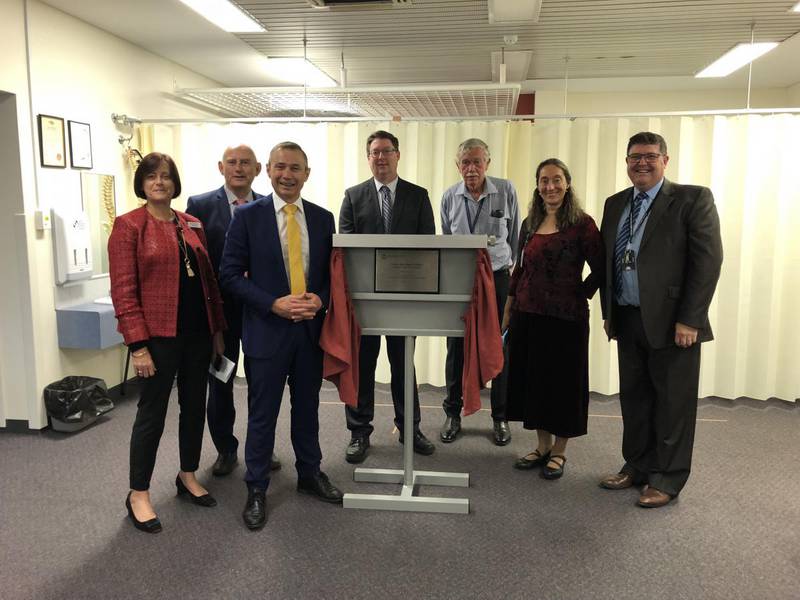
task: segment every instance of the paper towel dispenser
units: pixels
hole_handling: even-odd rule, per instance
[[[84,211],[52,208],[52,225],[55,261],[56,281],[59,285],[72,281],[86,279],[92,276],[92,263],[91,234],[87,215]]]

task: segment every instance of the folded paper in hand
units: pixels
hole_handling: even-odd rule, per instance
[[[216,360],[212,360],[208,370],[211,375],[223,382],[227,382],[233,374],[235,363],[223,355],[220,355]]]

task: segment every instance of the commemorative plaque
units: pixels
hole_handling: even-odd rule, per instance
[[[422,293],[439,294],[439,277],[440,249],[401,248],[383,249],[377,248],[375,252],[375,292],[408,293]]]

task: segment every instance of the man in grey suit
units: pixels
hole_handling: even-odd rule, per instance
[[[227,231],[236,207],[264,197],[252,190],[252,183],[261,171],[261,166],[251,148],[246,145],[226,148],[217,167],[224,178],[224,185],[218,189],[189,197],[186,212],[202,221],[208,245],[208,251],[215,273],[219,278],[219,268]],[[235,410],[233,394],[233,377],[223,383],[213,376],[208,377],[208,395],[207,418],[210,434],[219,454],[212,468],[212,475],[223,476],[230,474],[237,465],[238,441],[234,434]],[[238,363],[242,321],[240,302],[226,291],[222,290],[225,316],[228,328],[224,333],[225,356],[234,363]],[[273,454],[271,468],[276,471],[282,465]]]
[[[669,159],[665,140],[659,134],[640,132],[631,137],[627,146],[626,167],[633,186],[610,197],[605,204],[601,230],[606,249],[606,281],[601,298],[607,335],[618,341],[621,406],[624,430],[621,450],[625,463],[619,473],[603,479],[599,484],[606,489],[623,489],[636,485],[644,485],[637,504],[647,508],[664,506],[679,494],[689,477],[695,428],[700,364],[700,344],[713,338],[707,314],[721,270],[722,250],[719,220],[711,191],[705,187],[672,183],[663,177]]]
[[[427,190],[399,178],[397,174],[397,167],[400,157],[399,140],[387,131],[376,131],[368,137],[366,147],[368,162],[374,177],[346,190],[339,217],[339,234],[435,234],[435,227],[433,213]],[[359,385],[358,404],[357,408],[345,407],[347,426],[351,433],[351,440],[346,451],[346,460],[352,464],[364,461],[370,443],[369,438],[373,430],[375,373],[380,346],[380,336],[362,336],[359,357]],[[404,442],[404,337],[386,336],[387,352],[391,370],[391,391],[395,414],[395,423],[400,432],[400,442]],[[414,451],[426,455],[432,454],[436,448],[419,429],[420,417],[419,402],[415,378],[414,397],[414,428],[413,437]]]

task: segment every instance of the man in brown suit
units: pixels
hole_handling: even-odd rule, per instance
[[[601,230],[606,249],[608,275],[601,299],[607,335],[618,341],[621,407],[624,427],[622,452],[625,463],[619,473],[602,479],[601,487],[620,490],[635,485],[645,485],[637,503],[643,507],[663,507],[679,494],[689,477],[695,428],[700,362],[700,343],[713,339],[707,313],[721,272],[722,254],[719,220],[711,191],[705,187],[672,183],[663,177],[669,159],[665,140],[659,134],[640,132],[629,139],[626,158],[627,170],[633,186],[606,199]]]

